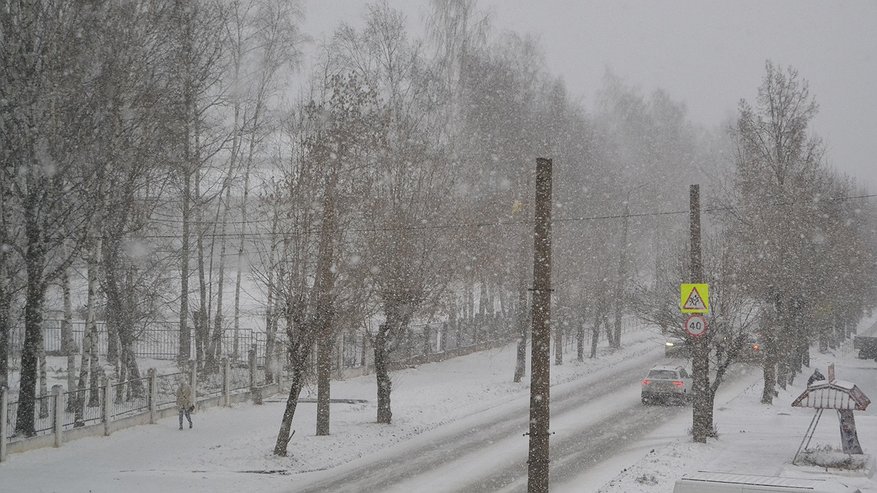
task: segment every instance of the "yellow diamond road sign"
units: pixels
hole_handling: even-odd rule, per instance
[[[680,309],[682,313],[709,313],[709,293],[708,284],[680,284]]]

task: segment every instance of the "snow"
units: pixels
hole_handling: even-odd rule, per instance
[[[528,382],[512,383],[515,349],[513,345],[393,373],[393,425],[376,425],[375,385],[373,374],[332,383],[332,398],[362,399],[367,402],[332,405],[331,436],[315,437],[315,404],[303,402],[298,405],[289,457],[279,458],[271,454],[286,396],[274,396],[261,406],[241,404],[231,408],[207,408],[193,416],[195,429],[178,431],[175,417],[150,425],[118,431],[111,436],[82,439],[51,448],[11,455],[0,467],[3,491],[124,491],[128,493],[160,491],[298,491],[402,454],[409,454],[413,469],[418,463],[417,451],[465,432],[479,440],[482,430],[499,425],[511,430],[498,439],[485,440],[473,452],[457,451],[445,463],[393,484],[392,491],[458,491],[489,471],[501,471],[526,452],[526,412],[529,392]],[[655,410],[673,416],[640,438],[620,437],[620,449],[578,473],[552,484],[552,492],[654,493],[671,492],[675,481],[686,473],[702,470],[790,477],[832,478],[865,491],[877,492],[877,481],[850,471],[843,476],[810,466],[792,466],[790,462],[812,417],[813,410],[789,407],[806,384],[806,372],[768,406],[760,404],[762,375],[757,367],[741,367],[738,378],[720,388],[714,415],[720,438],[698,445],[690,440],[691,407]],[[661,360],[664,340],[653,329],[643,329],[625,335],[624,349],[613,352],[602,346],[598,359],[579,362],[568,352],[564,366],[552,366],[552,399],[578,391],[578,385],[603,381],[622,369],[650,365]],[[632,381],[572,412],[557,412],[550,425],[559,443],[579,428],[604,423],[625,409],[639,406],[639,381]],[[867,396],[877,395],[876,364],[871,360],[857,360],[851,347],[845,346],[834,354],[813,353],[813,365],[822,368],[835,361],[838,377],[856,383]],[[856,412],[859,439],[867,455],[877,447],[877,412],[874,405],[865,412]],[[834,415],[826,412],[809,448],[841,446]],[[505,491],[522,489],[520,478],[497,489]],[[521,422],[501,423],[509,413],[521,414]],[[316,390],[307,388],[301,397],[312,397]],[[552,467],[569,467],[560,458]]]

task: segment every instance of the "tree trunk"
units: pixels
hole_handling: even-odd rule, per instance
[[[207,368],[207,372],[211,373],[218,370],[218,362],[222,354],[223,316],[222,311],[225,271],[225,267],[226,247],[227,243],[225,239],[227,222],[227,218],[230,200],[230,186],[227,186],[225,204],[220,225],[220,253],[217,284],[216,291],[216,304],[214,318],[214,331],[205,363]]]
[[[40,278],[42,274],[42,258],[38,258],[38,254],[30,250],[28,257],[28,272],[27,295],[25,307],[25,338],[22,350],[21,363],[21,372],[16,423],[16,432],[28,436],[35,436],[35,404],[37,376],[37,368],[39,347],[43,345],[41,329],[42,323],[42,308],[45,290]]]
[[[209,337],[209,314],[207,306],[208,290],[205,269],[204,243],[203,239],[205,233],[204,228],[200,189],[200,173],[196,171],[195,178],[195,198],[196,216],[199,227],[198,233],[196,239],[196,248],[199,290],[199,308],[197,313],[195,326],[196,346],[196,358],[198,367],[202,368],[207,354],[207,348]]]
[[[182,206],[182,240],[180,266],[181,274],[180,325],[178,355],[178,365],[182,367],[191,357],[191,332],[188,323],[189,307],[188,303],[189,289],[189,277],[190,247],[189,240],[190,218],[190,194],[191,190],[190,175],[187,170],[184,175]],[[188,165],[188,141],[185,145],[186,151],[185,164]]]
[[[275,313],[275,278],[274,274],[278,242],[276,241],[279,218],[278,208],[276,206],[272,215],[272,223],[270,240],[271,244],[269,252],[266,311],[266,357],[273,358],[277,327],[277,319],[279,318]],[[238,324],[237,320],[238,306],[237,307],[240,282],[240,269],[243,244],[243,236],[242,234],[239,253],[239,270],[236,291],[236,306],[235,310],[236,316],[235,324],[233,356],[236,360],[238,353]],[[273,371],[270,364],[266,360],[266,381],[273,384],[274,378]]]
[[[39,390],[40,388],[39,396],[48,396],[47,383],[46,358],[45,345],[44,343],[40,348],[39,353]],[[39,417],[44,418],[48,417],[49,413],[48,399],[42,397],[39,402]],[[43,339],[45,342],[45,328],[43,328]]]
[[[72,323],[73,313],[71,295],[70,277],[67,269],[62,270],[61,284],[63,296],[64,316],[61,327],[62,347],[62,352],[67,358],[67,387],[68,391],[73,391],[76,386],[76,367],[75,358],[78,351],[73,334],[73,327]],[[66,412],[74,412],[74,399],[66,399]]]
[[[8,387],[9,383],[8,376],[9,363],[8,359],[10,350],[9,345],[11,328],[10,324],[11,296],[10,290],[7,284],[7,273],[6,273],[4,253],[0,251],[0,386]]]
[[[601,322],[605,328],[607,341],[612,349],[617,347],[614,340],[614,333],[612,328],[609,322],[609,308],[601,309]]]
[[[596,357],[597,353],[597,349],[600,330],[600,311],[599,307],[595,307],[594,314],[594,322],[592,330],[591,345],[590,358],[592,359]]]
[[[316,436],[327,436],[330,432],[330,389],[331,359],[333,342],[333,338],[324,333],[317,343],[317,385],[318,389],[317,404]]]
[[[134,321],[131,314],[137,301],[133,288],[133,277],[132,268],[126,269],[124,285],[128,288],[124,290],[120,288],[120,280],[121,276],[118,257],[120,245],[118,241],[108,240],[105,259],[106,296],[108,310],[114,314],[112,320],[119,338],[119,374],[120,382],[131,379],[129,390],[131,394],[138,397],[145,395],[145,388],[141,380],[134,347],[136,343]]]
[[[772,400],[776,393],[775,389],[776,381],[776,371],[777,349],[772,337],[768,337],[765,341],[765,351],[762,368],[763,370],[763,393],[761,401],[764,404],[772,404]]]
[[[381,424],[390,424],[392,419],[392,415],[390,399],[392,383],[389,374],[387,356],[387,334],[389,327],[385,324],[378,329],[375,339],[374,351],[375,357],[375,369],[377,384],[377,422]]]
[[[619,260],[616,289],[614,300],[615,309],[614,334],[611,340],[611,346],[614,348],[620,348],[621,344],[621,339],[622,319],[625,303],[625,285],[627,277],[627,260],[629,213],[629,193],[628,196],[628,202],[625,203],[625,214],[622,229],[621,241],[619,247]]]
[[[9,259],[6,249],[0,248],[0,386],[8,387],[9,383],[8,375],[9,369],[10,338],[11,328],[10,324],[12,319],[10,317],[12,296],[12,289],[9,276],[9,270],[7,266]],[[4,201],[5,197],[0,197],[0,227],[4,228],[7,223],[6,212],[7,208]],[[5,230],[0,236],[0,242],[4,239]]]
[[[518,315],[516,324],[519,332],[516,354],[516,363],[514,375],[514,382],[519,384],[526,372],[526,364],[527,344],[529,331],[529,327],[526,321],[526,314],[521,312],[526,309],[526,302],[520,302],[518,306]],[[526,300],[526,291],[522,295]]]
[[[89,240],[89,248],[87,254],[87,271],[88,286],[86,316],[79,379],[77,387],[76,399],[75,424],[81,427],[84,423],[84,409],[86,398],[86,390],[92,388],[88,381],[95,382],[97,377],[96,373],[97,365],[97,332],[95,311],[97,302],[97,272],[98,264],[97,259],[99,255],[100,241],[92,236]],[[97,395],[88,395],[89,407],[96,401]]]
[[[298,401],[299,395],[304,383],[304,369],[306,364],[307,358],[296,358],[292,365],[291,385],[274,450],[273,454],[277,456],[287,456],[287,452],[288,444],[292,436],[291,427]]]

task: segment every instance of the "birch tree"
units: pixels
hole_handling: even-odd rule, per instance
[[[26,435],[34,434],[34,406],[38,371],[37,362],[42,346],[42,313],[45,294],[49,284],[58,279],[79,251],[85,224],[92,211],[93,202],[89,200],[88,193],[101,168],[100,163],[91,163],[86,156],[94,147],[100,115],[80,109],[88,95],[79,90],[90,87],[94,74],[88,55],[89,48],[96,38],[83,24],[91,21],[95,13],[89,6],[59,1],[41,2],[8,4],[0,22],[0,99],[3,105],[2,138],[4,181],[9,187],[8,204],[20,217],[23,224],[19,241],[11,246],[24,265],[25,339],[22,353],[17,430]],[[74,247],[66,251],[63,244],[71,239]]]

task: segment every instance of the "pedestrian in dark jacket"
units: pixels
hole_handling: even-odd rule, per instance
[[[192,390],[190,385],[184,380],[180,384],[177,390],[177,401],[176,401],[179,412],[179,430],[183,429],[183,416],[188,420],[189,428],[191,429],[193,425],[191,417],[191,413],[194,409],[194,405],[192,397]]]

